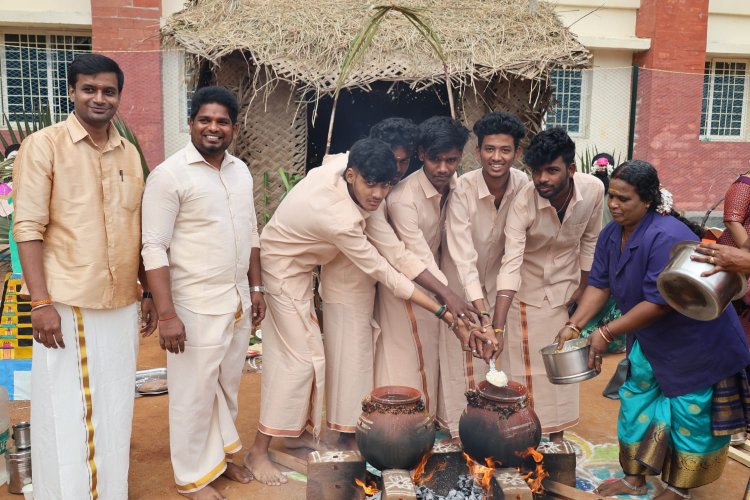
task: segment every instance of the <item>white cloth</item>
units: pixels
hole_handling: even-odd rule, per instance
[[[187,338],[184,352],[179,354],[167,353],[169,396],[169,419],[171,459],[178,491],[188,493],[200,490],[226,470],[226,454],[236,453],[242,446],[235,424],[238,408],[238,392],[251,329],[251,315],[248,310],[243,313],[216,315],[196,314],[179,305],[174,308],[185,326]]]
[[[33,344],[31,418],[32,460],[34,495],[37,500],[78,500],[89,499],[124,500],[128,498],[128,473],[136,362],[138,347],[138,315],[135,303],[121,308],[105,310],[82,309],[56,303],[55,307],[60,315],[65,349],[50,349],[37,342]]]
[[[248,275],[251,247],[260,248],[253,197],[253,181],[247,166],[239,159],[226,153],[220,169],[212,168],[190,142],[186,147],[174,154],[157,167],[149,176],[143,198],[142,251],[145,270],[169,266],[174,302],[196,313],[213,314],[234,314],[234,300],[238,292],[244,310],[251,308]]]

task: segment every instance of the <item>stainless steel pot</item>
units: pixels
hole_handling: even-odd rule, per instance
[[[684,241],[674,245],[670,254],[671,260],[657,278],[657,286],[661,294],[670,306],[682,314],[693,319],[706,321],[716,319],[724,310],[730,302],[743,296],[747,289],[747,279],[740,273],[719,272],[707,277],[700,276],[702,273],[713,268],[713,264],[694,261],[690,259],[691,254],[700,255],[694,252],[699,243],[694,241]]]
[[[581,382],[597,376],[596,369],[588,369],[588,360],[590,348],[587,338],[577,338],[565,342],[562,350],[557,350],[557,344],[552,344],[541,349],[543,360],[549,381],[553,384],[569,384]]]

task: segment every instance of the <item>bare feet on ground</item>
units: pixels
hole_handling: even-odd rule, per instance
[[[312,434],[307,431],[306,430],[303,434],[296,438],[284,438],[282,442],[285,447],[291,449],[304,448],[308,448],[312,450],[317,450],[321,447],[319,440],[316,440]]]
[[[253,480],[253,476],[251,472],[245,467],[236,465],[236,464],[229,462],[225,471],[222,475],[230,480],[245,484],[246,484]]]
[[[274,486],[283,484],[288,482],[286,477],[276,465],[271,461],[267,452],[262,450],[251,449],[245,456],[244,461],[245,466],[256,480],[268,485]]]
[[[226,498],[222,495],[213,487],[209,484],[200,490],[190,493],[185,493],[179,492],[183,496],[189,498],[193,500],[226,500]]]

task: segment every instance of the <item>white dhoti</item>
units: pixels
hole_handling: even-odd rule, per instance
[[[217,315],[199,314],[177,305],[176,312],[185,326],[187,338],[184,352],[179,354],[167,353],[169,396],[169,422],[171,459],[178,492],[188,493],[200,490],[224,472],[227,461],[226,455],[236,453],[242,446],[235,424],[238,408],[238,393],[251,330],[251,311]]]
[[[261,392],[261,405],[258,429],[265,434],[278,437],[299,437],[310,424],[314,435],[319,435],[322,417],[322,407],[325,378],[325,357],[322,339],[312,299],[296,300],[283,295],[269,292],[267,287],[265,298],[267,307],[266,316],[262,323],[264,358]]]
[[[35,341],[33,347],[31,403],[31,438],[33,446],[32,460],[34,495],[37,500],[127,499],[129,458],[133,410],[135,373],[138,348],[138,315],[135,303],[121,308],[104,310],[84,309],[55,303],[55,307],[61,318],[61,326],[65,348],[50,349]]]
[[[549,382],[540,352],[542,348],[551,344],[559,327],[569,319],[566,306],[551,307],[545,298],[541,308],[532,306],[514,299],[508,314],[505,330],[505,347],[499,368],[505,371],[509,378],[526,386],[528,390],[530,404],[539,418],[544,433],[558,432],[576,425],[579,420],[579,384],[556,385]]]
[[[373,318],[376,281],[357,267],[342,253],[322,267],[320,293],[323,300],[323,328],[326,370],[325,382],[326,420],[328,428],[341,432],[354,433],[361,410],[361,400],[372,391],[374,376],[374,342],[379,333],[379,327]]]
[[[377,387],[388,385],[400,385],[415,388],[423,394],[426,407],[431,415],[435,415],[438,404],[440,365],[439,357],[440,343],[440,320],[433,314],[413,304],[409,301],[397,298],[385,287],[379,284],[377,288],[376,318],[381,330],[376,347],[375,360],[375,383]]]

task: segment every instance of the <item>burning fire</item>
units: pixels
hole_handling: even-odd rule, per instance
[[[498,464],[490,457],[485,459],[485,465],[480,464],[464,452],[463,455],[467,463],[467,467],[475,482],[486,492],[491,493],[492,481],[493,473]]]
[[[355,483],[364,491],[365,495],[370,496],[375,494],[379,492],[379,490],[374,482],[370,481],[366,484],[359,479],[355,478]]]
[[[544,493],[544,489],[541,481],[550,475],[543,467],[543,455],[532,447],[528,447],[525,451],[515,453],[522,458],[532,457],[536,465],[533,471],[526,473],[522,473],[522,477],[527,481],[532,492],[540,494]],[[518,472],[521,472],[520,467]]]
[[[431,455],[431,452],[426,452],[423,456],[418,464],[413,471],[412,476],[412,480],[415,485],[420,485],[430,481],[437,471],[438,472],[442,471],[446,468],[447,462],[442,462],[435,467],[432,471],[426,473],[425,471],[426,465]]]

